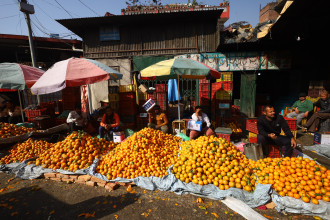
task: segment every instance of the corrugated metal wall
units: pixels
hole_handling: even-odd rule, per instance
[[[130,56],[149,55],[180,54],[189,53],[210,52],[214,52],[218,46],[220,41],[217,25],[217,21],[212,22],[174,23],[164,25],[154,26],[143,25],[135,26],[120,26],[120,41],[99,41],[99,29],[97,28],[89,30],[84,39],[85,46],[84,57],[96,59],[101,58],[126,57]]]

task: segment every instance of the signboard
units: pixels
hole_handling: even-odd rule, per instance
[[[120,40],[120,32],[119,27],[115,25],[111,25],[111,26],[104,27],[100,27],[100,41],[105,41],[116,40]]]
[[[188,129],[197,131],[201,131],[202,126],[202,122],[200,121],[189,120],[188,123],[187,129],[188,127]]]
[[[261,70],[268,70],[291,69],[291,58],[290,54],[286,51],[282,51],[275,53],[271,53],[247,52],[235,52],[223,54],[221,53],[213,53],[193,54],[179,55],[174,58],[180,57],[189,58],[201,62],[217,70],[226,72],[231,71]]]

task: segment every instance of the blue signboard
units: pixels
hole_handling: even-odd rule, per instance
[[[120,40],[120,34],[119,27],[115,25],[111,25],[113,26],[101,27],[100,28],[100,41],[119,40]]]

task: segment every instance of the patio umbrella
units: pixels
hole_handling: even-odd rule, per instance
[[[48,70],[44,74],[35,84],[31,89],[33,94],[46,94],[56,92],[61,90],[67,87],[73,87],[96,83],[102,81],[111,79],[113,80],[122,79],[122,74],[106,65],[94,60],[82,58],[69,58],[69,59],[57,62]]]
[[[43,75],[45,71],[42,70],[37,68],[21,64],[15,63],[0,63],[0,88],[2,89],[17,90],[25,90],[23,89],[31,88],[38,79]],[[20,105],[22,109],[22,106],[20,92],[18,91]],[[24,123],[24,117],[22,112],[22,119]]]
[[[141,71],[141,77],[155,77],[160,80],[169,79],[177,79],[178,83],[178,95],[179,93],[179,81],[180,77],[182,78],[199,79],[203,79],[207,76],[211,76],[215,78],[220,78],[221,73],[214,69],[198,61],[186,58],[175,58],[173,59],[161,61],[146,68]],[[178,116],[180,121],[180,106],[178,103]],[[180,129],[180,122],[179,124],[179,131]]]
[[[45,71],[42,70],[34,67],[29,66],[16,63],[0,63],[0,88],[3,89],[12,89],[23,90],[27,88],[31,88],[38,79],[42,76]]]
[[[160,80],[171,79],[176,79],[179,77],[183,78],[198,79],[203,79],[209,75],[215,78],[220,78],[221,74],[216,70],[198,61],[193,60],[188,58],[174,58],[167,60],[161,61],[146,68],[141,71],[141,77],[155,77]]]

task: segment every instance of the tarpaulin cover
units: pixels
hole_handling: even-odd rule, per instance
[[[216,200],[221,200],[230,196],[238,199],[244,202],[251,207],[257,207],[267,203],[270,199],[271,185],[258,184],[254,192],[252,194],[241,189],[233,188],[226,190],[221,190],[213,184],[210,184],[202,186],[192,183],[185,183],[177,179],[174,174],[172,174],[169,167],[168,173],[169,174],[161,178],[157,177],[139,177],[132,179],[117,178],[109,182],[133,182],[140,187],[149,190],[153,190],[172,191],[179,195],[191,193],[191,194]],[[94,172],[98,164],[98,159],[95,159],[92,165],[86,169],[82,170],[77,170],[76,172],[72,172],[59,169],[54,171],[52,169],[42,168],[41,166],[37,166],[33,164],[28,165],[28,160],[21,163],[14,163],[6,165],[0,165],[0,171],[11,173],[15,173],[17,177],[24,179],[33,179],[41,177],[45,173],[57,172],[64,174],[88,174],[96,177],[102,180],[109,181],[105,176]]]
[[[168,170],[168,175],[161,178],[157,177],[139,177],[132,179],[117,178],[109,181],[105,176],[95,172],[95,169],[98,165],[98,159],[95,159],[92,165],[86,169],[75,171],[77,172],[72,172],[59,169],[55,170],[44,168],[32,164],[28,165],[28,160],[21,163],[15,163],[4,165],[0,165],[0,171],[11,173],[15,173],[17,177],[24,179],[34,179],[39,177],[46,173],[56,172],[64,174],[86,174],[94,176],[102,180],[113,182],[133,182],[140,187],[149,190],[154,190],[171,191],[179,195],[187,194],[191,194],[216,200],[223,200],[230,197],[238,199],[244,202],[250,207],[254,208],[265,204],[271,200],[271,196],[272,194],[272,199],[276,206],[277,211],[282,212],[298,213],[300,214],[318,216],[325,219],[330,219],[330,203],[320,201],[319,206],[311,203],[304,203],[302,200],[289,197],[282,197],[272,190],[270,184],[258,184],[254,192],[252,194],[241,189],[234,188],[230,188],[227,190],[221,190],[213,184],[204,185],[202,186],[192,183],[185,183],[176,178],[174,174],[171,173],[171,166]],[[303,157],[309,157],[305,155]]]
[[[318,145],[308,146],[304,146],[304,149],[309,150],[315,152],[320,155],[326,157],[330,159],[330,145],[320,144]]]

